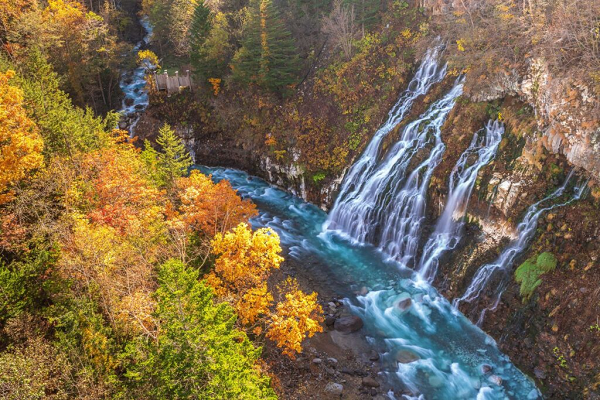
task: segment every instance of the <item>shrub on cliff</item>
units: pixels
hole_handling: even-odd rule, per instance
[[[557,259],[552,253],[544,252],[537,256],[529,259],[519,266],[515,272],[515,280],[521,284],[520,293],[524,301],[528,300],[536,289],[541,283],[540,277],[544,274],[555,269],[557,264]]]

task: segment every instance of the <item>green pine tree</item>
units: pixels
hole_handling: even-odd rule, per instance
[[[242,82],[256,84],[268,90],[285,95],[293,84],[298,81],[299,61],[295,44],[290,32],[285,26],[276,7],[271,0],[251,0],[249,18],[245,28],[246,33],[242,42],[242,46],[234,58],[233,63],[234,78]]]
[[[182,141],[176,135],[169,125],[165,123],[165,125],[159,130],[159,134],[157,140],[157,144],[162,148],[158,155],[158,165],[159,171],[163,174],[165,184],[169,186],[178,178],[184,175],[193,164],[193,162]]]
[[[215,304],[211,288],[199,281],[198,270],[184,266],[179,260],[170,260],[159,269],[159,287],[155,294],[158,305],[155,316],[160,323],[159,334],[155,341],[145,338],[130,344],[127,353],[130,363],[126,375],[137,389],[133,394],[138,397],[181,399],[185,398],[206,399],[276,399],[275,394],[269,384],[269,378],[259,373],[254,367],[261,350],[255,348],[245,334],[234,327],[236,317],[233,308],[225,303]]]
[[[359,25],[363,36],[363,38],[367,31],[380,21],[381,0],[345,0],[345,5],[353,6],[356,14],[356,21]]]
[[[203,0],[199,0],[194,11],[191,25],[189,29],[190,39],[190,59],[195,73],[201,77],[204,80],[208,78],[207,73],[208,65],[204,48],[204,45],[211,31],[212,19],[211,13],[209,9],[205,4]]]

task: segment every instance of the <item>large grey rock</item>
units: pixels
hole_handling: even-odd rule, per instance
[[[378,381],[371,377],[366,377],[362,379],[362,385],[366,387],[372,388],[376,388],[380,386],[380,384]]]
[[[336,320],[334,324],[334,328],[338,331],[345,333],[349,333],[354,332],[360,330],[363,326],[363,322],[361,318],[357,316],[345,316],[347,317],[342,317]]]

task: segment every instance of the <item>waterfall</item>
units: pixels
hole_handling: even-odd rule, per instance
[[[372,174],[380,152],[383,139],[401,122],[417,98],[427,93],[432,85],[442,80],[446,74],[446,65],[439,67],[438,62],[440,48],[436,47],[428,50],[420,66],[406,89],[399,98],[388,114],[388,118],[375,134],[365,150],[357,161],[353,164],[345,178],[331,213],[332,221],[336,219],[333,215],[340,209],[339,204],[356,196],[360,191],[364,178]]]
[[[498,259],[479,268],[463,296],[453,301],[453,305],[456,309],[462,301],[470,303],[477,299],[493,278],[497,278],[501,281],[492,289],[492,305],[482,311],[478,323],[482,322],[484,315],[487,310],[494,310],[498,305],[502,294],[507,287],[510,280],[510,271],[516,260],[527,248],[536,231],[539,217],[545,212],[559,207],[567,205],[581,198],[584,194],[587,183],[587,181],[575,186],[573,197],[566,201],[542,207],[541,204],[557,198],[563,195],[573,174],[572,170],[562,185],[549,195],[528,208],[524,218],[518,226],[518,238],[510,244],[503,250]]]
[[[381,161],[375,165],[371,165],[360,175],[355,173],[347,178],[348,183],[344,187],[330,214],[326,225],[328,229],[337,230],[359,242],[372,244],[394,259],[408,265],[415,256],[425,209],[426,191],[433,171],[441,160],[445,147],[441,139],[441,127],[462,91],[464,78],[459,77],[450,91],[441,99],[432,104],[419,118],[406,125],[399,140]],[[413,159],[417,163],[408,176],[406,174]],[[421,158],[415,156],[422,156],[426,151],[430,148],[428,155]]]
[[[345,199],[354,197],[360,190],[364,177],[368,176],[372,173],[381,149],[381,144],[383,140],[403,119],[412,106],[415,100],[428,92],[432,85],[442,80],[446,74],[446,64],[442,68],[438,64],[438,59],[440,51],[439,47],[429,49],[416,73],[410,82],[407,89],[401,94],[398,100],[389,112],[388,117],[384,124],[378,130],[364,152],[360,157],[353,165],[345,178],[339,195],[336,201],[336,205]],[[336,207],[335,205],[332,214]]]
[[[499,122],[490,120],[484,129],[475,133],[469,146],[462,154],[450,175],[449,184],[449,191],[444,210],[438,220],[434,231],[426,242],[417,268],[420,278],[430,282],[434,279],[439,263],[440,258],[449,251],[455,249],[460,240],[464,217],[468,204],[469,199],[479,171],[493,159],[504,132],[504,126]]]

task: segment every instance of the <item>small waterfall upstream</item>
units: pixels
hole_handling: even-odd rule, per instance
[[[359,242],[372,244],[394,259],[409,266],[416,253],[425,209],[426,190],[434,170],[441,160],[445,147],[441,139],[441,128],[457,99],[462,93],[464,79],[459,77],[452,88],[443,98],[433,103],[418,119],[409,123],[403,130],[399,141],[390,149],[385,157],[367,172],[350,177],[356,182],[350,186],[345,186],[329,215],[327,229],[338,231]],[[407,177],[406,175],[412,160],[417,160],[418,164]],[[418,157],[429,149],[428,155],[418,161]]]
[[[449,191],[444,210],[438,220],[434,231],[425,244],[420,260],[416,269],[423,280],[432,282],[436,274],[440,258],[449,251],[455,249],[460,241],[464,218],[470,197],[479,171],[492,160],[495,155],[504,132],[504,125],[498,121],[489,121],[484,129],[475,133],[469,146],[460,157],[449,178]]]
[[[478,321],[478,326],[482,323],[486,310],[493,310],[498,306],[501,296],[506,289],[511,279],[511,271],[517,259],[527,248],[536,231],[539,218],[544,212],[567,205],[581,198],[584,194],[587,182],[582,182],[575,186],[573,196],[568,200],[542,207],[542,204],[558,198],[564,194],[573,175],[573,171],[571,171],[562,185],[546,197],[529,207],[523,219],[518,226],[518,238],[507,246],[495,261],[479,268],[463,296],[454,300],[452,305],[456,308],[463,302],[471,303],[479,300],[481,295],[493,280],[495,286],[489,288],[491,292],[491,305],[482,311]]]
[[[123,73],[121,77],[120,87],[124,95],[120,112],[122,113],[125,126],[129,129],[132,136],[135,126],[139,119],[142,112],[146,109],[149,104],[149,96],[146,89],[146,82],[145,78],[147,66],[139,66],[132,71]],[[144,46],[148,45],[152,36],[153,28],[147,18],[141,18],[140,23],[146,33],[142,40],[136,44],[132,50],[133,55],[137,57],[137,52]]]

